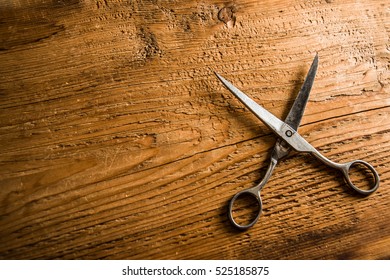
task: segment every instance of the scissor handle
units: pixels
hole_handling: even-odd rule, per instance
[[[237,228],[241,230],[245,230],[248,229],[254,225],[258,220],[261,214],[262,210],[262,201],[260,195],[260,191],[258,186],[238,192],[236,195],[234,195],[229,204],[229,208],[228,215],[230,222]],[[243,195],[248,195],[255,198],[257,203],[258,208],[257,211],[256,215],[253,220],[249,223],[244,225],[240,224],[234,219],[233,212],[234,204],[236,200],[240,197],[245,196]]]
[[[279,157],[275,151],[271,156],[270,163],[265,174],[263,178],[259,184],[251,188],[243,190],[234,195],[229,204],[228,218],[233,225],[240,230],[244,230],[248,229],[254,225],[258,220],[262,212],[262,201],[260,195],[261,190],[269,180],[272,173],[277,164]],[[252,219],[250,223],[244,225],[237,223],[233,216],[233,212],[234,204],[238,198],[243,196],[248,195],[256,199],[256,201],[258,208],[256,214],[256,216]]]
[[[358,193],[362,195],[370,195],[378,189],[380,180],[377,172],[373,166],[365,161],[361,160],[356,160],[346,163],[342,164],[336,163],[330,160],[321,154],[321,153],[314,149],[311,153],[317,158],[325,164],[333,168],[337,169],[341,171],[346,182],[348,186]],[[362,165],[366,167],[370,171],[373,176],[373,183],[368,190],[362,189],[355,185],[352,181],[350,175],[350,169],[355,165]]]
[[[349,187],[350,187],[355,191],[362,195],[369,195],[376,191],[378,189],[380,180],[377,172],[373,166],[365,161],[361,160],[355,160],[350,162],[343,164],[340,165],[340,169],[342,172],[344,176],[345,180]],[[352,181],[350,175],[351,168],[357,165],[364,165],[371,172],[373,179],[373,184],[371,184],[369,189],[367,190],[362,189],[356,186]]]

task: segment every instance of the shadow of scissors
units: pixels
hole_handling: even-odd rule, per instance
[[[347,185],[356,192],[362,195],[368,195],[376,191],[379,186],[379,175],[372,165],[362,160],[356,160],[343,164],[335,163],[324,156],[318,151],[301,136],[297,133],[314,80],[318,66],[318,55],[316,55],[299,93],[284,122],[258,104],[220,75],[215,73],[222,83],[253,113],[278,136],[278,138],[272,152],[269,166],[264,177],[259,184],[251,188],[239,192],[230,200],[228,216],[232,224],[239,229],[245,230],[253,226],[258,220],[262,211],[262,202],[260,192],[270,178],[273,171],[279,160],[287,156],[292,149],[298,152],[310,153],[324,164],[341,172]],[[258,206],[258,210],[257,214],[251,222],[243,225],[236,222],[233,215],[234,202],[244,195],[248,195],[252,196],[256,199]],[[370,179],[371,184],[369,189],[363,189],[356,186],[352,181],[350,175],[351,166],[358,165],[373,175]]]

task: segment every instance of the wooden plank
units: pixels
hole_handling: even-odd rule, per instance
[[[11,1],[0,8],[0,184],[0,257],[4,259],[388,259],[390,250],[390,215],[388,198],[390,123],[389,71],[390,51],[390,7],[387,1],[309,1],[153,1],[87,0],[61,1],[37,0],[33,1]],[[247,111],[217,80],[212,71],[219,72],[277,116],[285,118],[316,52],[320,58],[318,73],[300,130],[304,137],[330,159],[341,162],[360,159],[370,162],[380,173],[381,186],[375,194],[362,198],[347,191],[340,175],[308,156],[293,154],[280,164],[262,192],[263,214],[256,226],[245,232],[238,232],[231,227],[226,216],[228,202],[235,193],[258,182],[266,170],[269,154],[275,139],[268,129]]]

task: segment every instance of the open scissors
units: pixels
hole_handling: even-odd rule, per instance
[[[231,223],[239,229],[247,229],[251,227],[256,223],[260,216],[262,211],[262,201],[260,196],[260,192],[269,179],[273,171],[279,160],[287,156],[292,149],[298,152],[310,153],[324,164],[341,172],[348,186],[361,195],[368,195],[376,191],[379,186],[379,175],[372,165],[362,160],[356,160],[343,164],[335,163],[324,156],[318,151],[301,136],[297,133],[314,80],[318,66],[318,53],[314,59],[309,71],[293,105],[292,106],[284,122],[262,107],[220,75],[215,73],[222,83],[253,113],[278,136],[278,138],[272,152],[269,166],[264,177],[259,184],[251,188],[239,192],[230,200],[228,216]],[[243,225],[236,222],[233,216],[233,206],[236,199],[243,195],[251,195],[256,199],[258,206],[258,211],[256,216],[250,223]],[[367,177],[370,181],[370,188],[366,190],[358,187],[352,182],[349,173],[352,166],[359,165],[365,166],[366,171],[371,172],[372,178]]]

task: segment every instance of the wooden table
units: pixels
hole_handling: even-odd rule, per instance
[[[390,191],[388,183],[390,172],[390,5],[388,0],[368,1],[286,1],[200,1],[40,0],[24,1],[10,0],[0,5],[0,188],[0,255],[3,259],[390,259]],[[280,164],[262,192],[263,214],[254,228],[243,232],[233,229],[226,216],[228,202],[237,191],[255,185],[264,175],[275,136],[231,95],[214,76],[213,71],[220,73],[282,120],[287,113],[317,52],[320,60],[317,76],[299,132],[329,159],[340,162],[362,159],[371,163],[379,172],[382,186],[370,197],[357,196],[346,189],[340,174],[326,167],[308,155],[292,154]]]

